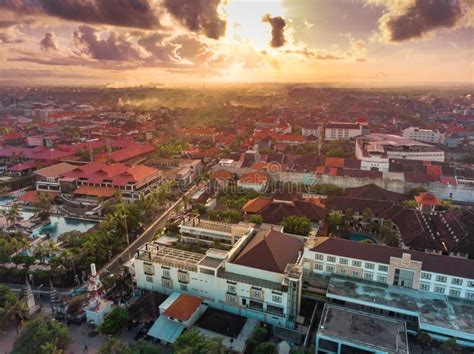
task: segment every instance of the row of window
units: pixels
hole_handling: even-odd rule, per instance
[[[377,277],[374,277],[374,273],[369,272],[355,271],[349,273],[343,268],[342,268],[337,271],[338,274],[351,276],[357,278],[362,278],[367,280],[371,280],[383,283],[387,283],[387,276],[383,275],[377,275]],[[324,265],[320,263],[315,263],[314,268],[317,270],[323,271],[325,270],[327,272],[332,273],[336,272],[335,266],[331,265],[326,265],[325,269]]]
[[[447,283],[448,277],[444,275],[439,275],[438,273],[435,277],[435,281],[441,283]],[[451,278],[451,284],[453,285],[462,286],[464,282],[464,280],[460,278]],[[425,272],[421,272],[420,278],[426,280],[432,280],[434,274]],[[471,280],[467,281],[467,287],[473,287],[474,289],[474,280]]]
[[[367,269],[374,270],[375,268],[375,263],[364,262],[364,268]],[[351,265],[355,267],[362,267],[362,261],[356,260],[351,260]],[[379,264],[378,267],[378,271],[383,272],[388,272],[388,266],[386,265]],[[336,263],[336,258],[337,257],[328,255],[329,256],[326,256],[326,261],[330,263]],[[339,264],[345,265],[349,265],[349,259],[340,257],[339,260]],[[317,261],[318,260],[322,260],[323,261],[326,255],[322,254],[316,253],[315,257]]]

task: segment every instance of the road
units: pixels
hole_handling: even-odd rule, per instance
[[[131,259],[139,248],[146,243],[151,241],[155,235],[157,230],[164,227],[172,215],[179,207],[184,197],[188,197],[195,192],[197,187],[194,186],[175,202],[154,221],[144,232],[125,249],[117,255],[108,263],[101,268],[98,272],[99,276],[107,272],[111,272],[111,273],[119,271],[121,265]]]

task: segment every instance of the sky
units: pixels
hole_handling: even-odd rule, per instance
[[[27,85],[104,85],[116,87],[156,84],[276,82],[310,82],[363,84],[378,83],[399,84],[422,83],[474,83],[474,0],[0,0],[0,84],[19,83]]]

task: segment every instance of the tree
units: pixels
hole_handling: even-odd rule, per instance
[[[104,322],[100,325],[98,329],[101,334],[110,335],[117,335],[127,326],[129,322],[129,317],[128,312],[124,309],[120,307],[116,307],[105,317]]]
[[[451,338],[447,340],[441,345],[441,347],[444,353],[450,354],[455,353],[460,353],[461,350],[460,349],[457,343],[455,338]]]
[[[25,302],[21,299],[7,287],[3,285],[0,285],[0,327],[4,327],[12,322],[10,321],[15,321],[17,334],[18,334],[18,328],[22,323],[28,316],[28,309]]]
[[[388,246],[394,247],[398,247],[399,245],[399,240],[397,236],[395,231],[393,229],[393,224],[390,220],[386,220],[380,229],[380,236],[383,242]]]
[[[53,319],[47,318],[43,316],[39,316],[38,318],[26,324],[24,331],[15,339],[12,354],[34,353],[43,354],[48,354],[52,352],[58,353],[63,351],[70,342],[70,336],[67,327],[63,324]]]
[[[370,208],[366,208],[363,210],[362,219],[367,223],[368,223],[372,220],[373,216],[373,213],[371,209]]]
[[[276,354],[277,352],[277,348],[275,344],[271,342],[265,342],[258,345],[253,352],[255,354]]]
[[[329,231],[333,233],[337,231],[342,224],[344,219],[344,216],[342,212],[337,210],[332,210],[329,214],[327,218],[328,225],[329,227]]]
[[[251,337],[247,339],[246,344],[246,352],[251,353],[253,353],[260,344],[265,342],[267,338],[268,334],[268,332],[267,328],[263,327],[257,327],[254,331]]]
[[[293,234],[307,236],[310,232],[312,228],[311,221],[306,217],[300,217],[293,215],[284,218],[281,223],[281,226],[283,226],[285,232]]]
[[[206,353],[215,354],[226,353],[228,352],[222,344],[222,341],[218,339],[210,339],[205,337],[201,335],[197,329],[193,328],[193,329],[188,330],[178,338],[172,346],[172,352],[176,354],[208,354]]]
[[[423,331],[422,331],[418,333],[417,337],[417,341],[419,342],[423,353],[425,348],[430,346],[431,345],[433,340],[429,334]]]
[[[415,196],[420,195],[418,194],[428,191],[423,187],[413,187],[415,188],[411,188],[407,194],[410,199],[414,198]]]
[[[258,215],[252,215],[249,219],[250,222],[259,225],[263,223],[263,219],[262,216]]]
[[[47,193],[37,192],[36,194],[37,200],[35,205],[38,210],[38,215],[41,220],[46,220],[50,217],[51,211],[51,200],[48,194]]]
[[[19,207],[18,204],[14,203],[15,204],[12,204],[10,208],[6,211],[5,215],[6,219],[9,223],[11,226],[15,225],[17,220],[20,215]]]

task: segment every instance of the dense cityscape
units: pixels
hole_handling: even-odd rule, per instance
[[[400,8],[375,1],[320,3],[321,10],[375,12],[381,34],[391,35],[391,42],[434,41],[453,30],[460,55],[466,49],[468,65],[460,57],[457,69],[468,68],[462,79],[439,63],[439,77],[422,84],[421,67],[412,73],[415,83],[406,78],[399,82],[330,82],[318,76],[287,78],[284,64],[273,65],[278,78],[216,80],[200,78],[205,67],[223,71],[206,41],[222,38],[236,12],[251,8],[250,2],[224,3],[217,0],[175,1],[118,1],[64,2],[0,0],[0,247],[0,351],[7,353],[200,354],[209,353],[280,354],[315,353],[474,353],[474,131],[473,40],[472,23],[461,20],[474,14],[470,1],[415,0]],[[363,64],[371,52],[348,34],[352,52],[341,59],[326,50],[301,49],[293,35],[301,30],[292,18],[264,12],[254,3],[258,16],[255,29],[263,28],[265,48],[255,55],[286,58],[286,54]],[[181,70],[193,80],[171,82],[150,76],[138,83],[119,76],[131,69],[127,59],[147,68],[162,65],[168,73]],[[153,39],[162,47],[175,45],[172,62],[142,54],[141,49],[158,56],[149,46],[151,36],[160,37],[175,23],[185,38]],[[38,35],[33,28],[49,29],[39,43],[44,56],[15,47]],[[79,24],[73,38],[81,53],[62,46],[62,31]],[[186,59],[186,53],[196,51],[194,39],[203,41],[206,66],[197,66],[197,54]],[[99,25],[117,27],[107,38],[99,35]],[[264,3],[273,9],[278,3],[291,14],[291,5],[276,0]],[[305,14],[304,29],[312,30],[311,14]],[[132,59],[108,58],[118,50]],[[298,0],[311,13],[311,2]],[[116,72],[118,81],[110,80],[109,73]],[[8,56],[21,51],[22,59]],[[2,45],[10,48],[2,58]],[[120,32],[123,27],[139,32]],[[58,66],[71,67],[69,74]]]

